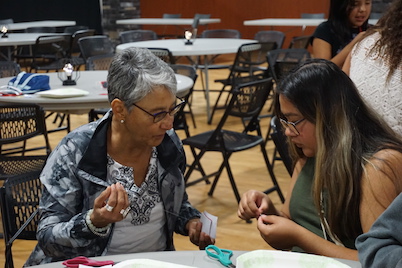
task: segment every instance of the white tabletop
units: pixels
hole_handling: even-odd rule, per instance
[[[116,51],[119,52],[129,47],[159,48],[166,48],[170,50],[174,56],[199,56],[204,55],[225,54],[236,53],[239,47],[244,44],[257,42],[256,40],[244,39],[213,38],[198,38],[194,41],[193,45],[185,45],[185,38],[181,39],[167,39],[144,41],[134,42],[121,44],[116,47]]]
[[[76,21],[71,21],[51,20],[45,20],[43,21],[37,21],[23,22],[19,22],[8,24],[9,29],[10,31],[19,30],[25,30],[26,28],[33,27],[59,27],[72,26],[76,25]]]
[[[196,251],[174,251],[152,252],[145,253],[125,254],[108,256],[89,258],[100,261],[111,260],[115,262],[120,262],[125,260],[136,259],[149,259],[161,261],[166,262],[173,264],[178,264],[201,268],[223,268],[224,266],[214,259],[208,257],[204,250],[198,250]],[[60,262],[51,263],[37,266],[32,266],[32,268],[61,268],[65,266]],[[335,259],[353,268],[361,268],[360,262],[339,259]],[[233,251],[233,255],[231,258],[232,263],[236,265],[236,258],[242,254],[246,253],[246,251]],[[290,251],[288,254],[292,254]],[[172,265],[167,267],[173,267]]]
[[[247,20],[242,23],[247,26],[317,26],[321,23],[327,20],[328,19],[316,19],[296,18],[268,18],[266,19]],[[376,24],[377,20],[378,19],[369,19],[369,23],[372,24]]]
[[[106,80],[108,71],[82,71],[78,73],[80,76],[77,80],[77,85],[70,87],[81,89],[89,92],[89,94],[85,96],[68,98],[52,98],[42,97],[35,94],[30,94],[19,96],[0,96],[0,103],[35,103],[41,106],[46,110],[51,111],[60,111],[72,113],[86,113],[91,109],[109,107],[109,103],[106,89],[102,87],[101,82]],[[176,74],[177,84],[178,85],[177,96],[181,97],[186,94],[193,85],[193,80],[186,76]],[[58,77],[58,73],[48,73],[50,80],[50,85],[51,89],[66,88],[70,86],[63,86],[61,81]],[[12,77],[0,78],[0,86],[7,85],[9,81]]]
[[[116,24],[123,24],[142,25],[192,25],[194,20],[193,18],[138,18],[136,19],[130,19],[116,20]],[[214,23],[220,23],[221,21],[220,19],[216,18],[212,18],[208,19],[200,19],[199,21],[199,25],[204,25]]]

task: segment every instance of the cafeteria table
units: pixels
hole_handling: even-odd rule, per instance
[[[256,40],[244,39],[216,38],[198,38],[194,40],[192,45],[186,45],[185,42],[187,40],[183,39],[167,39],[133,42],[121,44],[116,47],[116,52],[120,52],[125,49],[131,47],[154,48],[166,48],[170,50],[173,56],[177,57],[178,56],[201,56],[236,53],[241,45],[248,43],[253,43],[257,42]],[[206,105],[208,122],[210,122],[211,111],[210,110],[209,88],[208,77],[208,66],[210,63],[206,61],[208,58],[204,56],[205,86]]]
[[[175,26],[182,25],[192,25],[194,20],[193,18],[137,18],[135,19],[128,19],[116,20],[116,24],[125,25],[177,25]],[[219,23],[222,21],[218,18],[208,18],[210,19],[204,18],[206,19],[202,18],[199,21],[199,25],[205,25],[215,23]]]
[[[47,111],[68,113],[81,114],[87,113],[92,109],[110,107],[107,94],[107,90],[103,87],[101,82],[106,81],[108,71],[81,71],[76,73],[80,76],[76,81],[78,85],[72,86],[63,86],[57,72],[42,74],[49,75],[51,89],[65,88],[64,89],[72,88],[84,90],[89,92],[89,94],[84,96],[74,97],[56,98],[42,97],[36,94],[27,94],[19,96],[0,96],[0,103],[35,103],[43,107]],[[193,80],[187,76],[176,74],[177,84],[177,96],[182,97],[190,90],[193,85]],[[12,77],[0,78],[0,87],[6,85]]]
[[[26,29],[32,27],[61,27],[72,26],[76,25],[76,21],[53,20],[44,20],[42,21],[34,21],[22,22],[18,22],[7,24],[9,31],[25,30]]]
[[[327,20],[328,19],[319,19],[297,18],[267,18],[265,19],[246,20],[242,23],[246,26],[272,26],[270,27],[277,26],[317,26],[321,23]],[[379,20],[377,19],[369,19],[369,23],[374,25]]]
[[[99,261],[111,260],[117,263],[127,260],[136,259],[148,259],[166,262],[163,267],[176,267],[173,265],[185,265],[190,267],[207,268],[222,268],[224,266],[214,259],[207,256],[206,252],[203,250],[196,250],[194,251],[166,251],[156,252],[138,253],[114,255],[90,258]],[[335,259],[348,267],[353,268],[361,268],[360,262],[341,259]],[[53,263],[46,264],[30,267],[33,268],[61,268],[66,267],[60,262],[55,262]],[[275,260],[275,255],[277,252],[281,252],[290,258],[295,254],[291,252],[286,252],[272,250],[268,252],[272,253],[274,257],[271,261],[272,267],[288,267],[285,262],[282,266],[272,265]],[[246,251],[233,251],[233,255],[231,258],[232,263],[236,265],[236,259],[241,255],[247,253]],[[150,266],[144,264],[141,266],[132,265],[127,267],[155,267],[154,265]],[[328,265],[327,267],[341,267],[336,265]],[[309,267],[300,265],[299,267]],[[246,267],[252,267],[251,265]]]

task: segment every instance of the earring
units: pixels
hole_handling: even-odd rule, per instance
[[[126,121],[123,119],[121,119],[120,122],[122,124]]]

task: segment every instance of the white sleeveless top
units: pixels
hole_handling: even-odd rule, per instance
[[[388,68],[387,64],[382,58],[375,55],[369,55],[370,50],[381,36],[380,34],[376,32],[364,39],[353,48],[351,56],[350,77],[356,85],[361,95],[372,108],[379,113],[396,133],[402,136],[402,65],[397,69],[387,83]]]

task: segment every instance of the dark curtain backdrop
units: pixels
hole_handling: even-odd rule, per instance
[[[75,20],[77,25],[85,25],[92,29],[95,29],[97,33],[103,34],[101,21],[100,6],[99,0],[0,0],[0,19],[12,18],[15,22],[19,22],[43,20]]]

